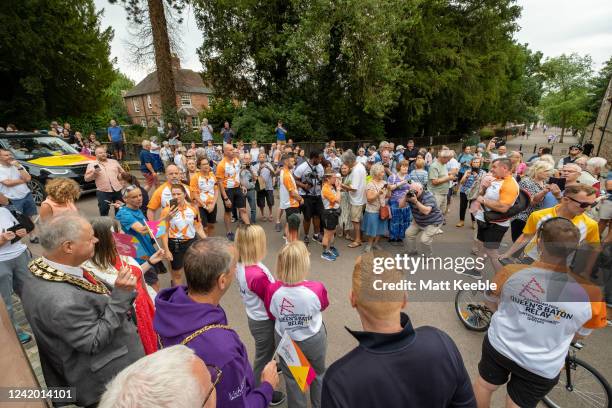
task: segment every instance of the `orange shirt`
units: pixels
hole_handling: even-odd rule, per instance
[[[196,226],[200,224],[199,215],[199,211],[188,203],[183,208],[179,208],[175,215],[168,221],[168,237],[171,239],[175,239],[186,240],[195,238],[196,234]],[[160,218],[163,219],[169,214],[170,210],[169,205],[162,210]]]
[[[340,207],[340,202],[337,198],[337,193],[335,189],[329,184],[323,184],[322,191],[322,199],[325,209],[336,209]]]
[[[172,198],[171,187],[170,182],[166,182],[156,189],[151,197],[147,208],[154,211],[160,208],[165,208],[169,203]],[[190,196],[190,187],[183,184],[188,196]]]
[[[218,165],[217,164],[216,175],[217,179],[221,181],[223,185],[224,189],[240,187],[240,182],[239,177],[241,166],[240,160],[238,158],[230,159],[224,157]]]
[[[218,188],[217,183],[216,185],[217,180],[213,173],[209,172],[208,176],[203,176],[200,172],[196,172],[191,178],[190,183],[190,188],[192,193],[192,197],[198,197],[201,201],[207,205],[213,203],[215,198],[215,193]]]

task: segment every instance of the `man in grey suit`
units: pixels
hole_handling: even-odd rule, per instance
[[[82,263],[92,257],[96,240],[90,223],[81,216],[58,216],[42,226],[39,237],[45,254],[29,264],[32,275],[25,279],[22,296],[23,307],[37,342],[41,364],[47,387],[76,387],[76,404],[87,407],[95,407],[105,389],[105,385],[120,371],[144,355],[143,347],[131,317],[132,303],[135,297],[136,280],[128,268],[124,268],[119,272],[112,292],[91,273],[81,267]]]

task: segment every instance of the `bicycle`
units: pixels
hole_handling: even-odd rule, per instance
[[[581,407],[604,408],[608,408],[612,407],[610,385],[602,375],[592,366],[576,357],[576,352],[582,349],[584,345],[578,342],[572,343],[565,361],[564,369],[561,373],[558,384],[551,391],[542,401],[547,406],[551,408],[557,408],[568,407],[577,408]]]
[[[488,330],[493,312],[484,304],[484,292],[480,290],[459,290],[456,295],[455,300],[455,310],[460,320],[465,327],[470,330],[480,332],[484,332]]]

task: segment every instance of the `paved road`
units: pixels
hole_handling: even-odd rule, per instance
[[[358,344],[343,327],[361,329],[357,313],[350,306],[348,298],[354,261],[360,253],[360,249],[350,249],[345,246],[348,241],[340,239],[337,246],[341,253],[337,261],[331,263],[320,258],[320,246],[314,243],[310,244],[312,267],[311,279],[323,281],[328,289],[330,305],[324,315],[324,319],[328,332],[327,364],[331,364]],[[455,314],[453,302],[455,293],[451,293],[443,299],[437,298],[426,299],[431,301],[412,301],[409,296],[406,310],[416,327],[426,325],[434,326],[448,333],[457,344],[463,356],[467,368],[473,380],[476,376],[483,334],[468,331],[461,324]],[[454,226],[458,221],[458,199],[453,199],[448,224],[444,228],[444,234],[438,236],[434,244],[434,254],[441,256],[463,256],[469,253],[472,231],[468,226],[459,229]],[[587,340],[585,349],[580,352],[580,357],[592,364],[608,378],[612,380],[612,329],[606,328],[596,332]],[[249,333],[244,308],[236,286],[227,293],[222,303],[227,313],[230,325],[237,331],[247,347],[250,356],[254,357],[254,343]],[[273,271],[275,266],[275,256],[284,241],[279,233],[274,232],[273,223],[262,223],[267,232],[268,240],[268,254],[264,262]],[[79,209],[87,216],[96,216],[97,212],[95,197],[89,195],[81,199],[78,204]],[[492,406],[500,407],[504,405],[503,392],[499,390]],[[162,276],[162,287],[169,286],[169,278],[167,274]],[[392,253],[398,253],[398,248],[382,244]],[[217,233],[224,233],[223,222],[217,224]],[[29,346],[33,361],[37,364],[35,350]],[[39,246],[34,245],[32,249],[36,253],[40,252]],[[219,221],[223,217],[219,211]],[[457,277],[452,272],[449,277]]]

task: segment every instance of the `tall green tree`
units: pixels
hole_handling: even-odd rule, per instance
[[[0,15],[0,81],[2,88],[0,95],[0,123],[14,122],[19,128],[31,128],[41,126],[48,118],[84,115],[98,112],[108,102],[102,91],[110,85],[114,77],[112,63],[110,59],[110,43],[113,37],[113,29],[102,30],[100,26],[100,13],[96,11],[93,0],[5,0]]]
[[[136,85],[133,80],[117,70],[114,73],[114,80],[104,92],[105,95],[108,100],[108,105],[99,115],[104,123],[108,123],[111,119],[115,119],[118,123],[127,124],[129,120],[126,106],[123,98],[122,91],[127,91]]]
[[[589,118],[589,113],[587,109],[588,99],[588,84],[592,74],[592,61],[590,56],[582,56],[575,53],[568,55],[564,54],[558,57],[547,59],[542,65],[542,70],[545,76],[544,87],[545,93],[540,106],[545,119],[550,124],[558,126],[562,129],[560,140],[562,143],[566,128],[571,127],[575,130],[584,128],[588,124]]]
[[[587,109],[589,113],[589,123],[594,122],[597,118],[602,101],[606,93],[609,84],[612,79],[612,57],[605,62],[603,67],[600,70],[597,75],[593,76],[589,83],[589,88],[587,105]]]

